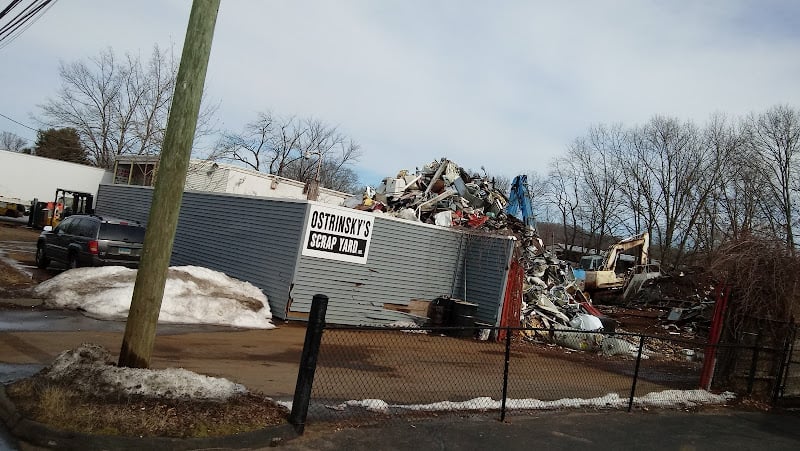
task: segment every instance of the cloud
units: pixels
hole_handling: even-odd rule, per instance
[[[223,127],[237,131],[261,111],[321,119],[355,138],[363,147],[360,172],[391,175],[400,168],[414,168],[444,155],[471,169],[484,165],[492,172],[507,175],[545,169],[548,161],[594,124],[622,122],[633,126],[659,113],[702,122],[716,110],[736,117],[780,103],[800,105],[798,84],[800,37],[795,27],[800,9],[794,2],[711,1],[702,3],[645,1],[601,2],[537,2],[509,0],[494,4],[450,0],[426,1],[309,0],[290,2],[235,1],[221,3],[207,80],[208,96],[220,102],[219,119]],[[99,9],[91,2],[61,2],[5,51],[23,67],[39,64],[36,72],[0,75],[3,84],[17,87],[4,114],[19,118],[56,90],[57,78],[54,73],[58,58],[84,58],[110,46],[116,50],[148,53],[153,44],[181,46],[189,9],[188,1],[110,3]]]

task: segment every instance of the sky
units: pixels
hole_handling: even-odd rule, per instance
[[[467,169],[485,168],[490,174],[511,177],[520,173],[545,172],[552,158],[563,154],[571,142],[598,124],[638,125],[659,114],[702,123],[717,111],[737,118],[781,103],[800,108],[800,3],[790,0],[649,1],[645,0],[544,2],[534,0],[486,2],[471,0],[300,0],[296,1],[222,0],[206,80],[207,97],[220,104],[216,119],[221,130],[239,131],[261,111],[315,118],[337,127],[360,144],[363,153],[355,168],[364,183],[376,185],[382,178],[446,157]],[[57,1],[37,22],[0,51],[0,86],[4,86],[0,113],[36,129],[37,106],[58,91],[58,63],[85,60],[110,46],[117,54],[132,53],[146,58],[155,44],[180,51],[191,5],[188,0],[155,0],[104,2],[85,0]],[[0,131],[11,131],[33,142],[35,132],[0,116]]]

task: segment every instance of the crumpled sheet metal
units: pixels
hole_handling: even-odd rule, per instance
[[[406,170],[399,171],[396,176],[384,178],[376,189],[367,188],[362,196],[346,201],[345,206],[361,210],[381,212],[401,218],[448,227],[462,227],[512,235],[517,238],[515,255],[525,271],[523,304],[521,324],[550,329],[555,327],[588,329],[595,331],[601,328],[599,319],[580,304],[588,301],[583,295],[569,265],[562,262],[544,248],[543,243],[535,229],[531,210],[523,220],[505,212],[511,200],[502,192],[494,187],[494,182],[485,176],[472,175],[450,160],[443,158],[426,165],[414,173]],[[589,340],[578,339],[576,346],[594,349],[600,345]],[[552,340],[552,335],[528,330],[529,337]]]
[[[361,210],[381,212],[406,219],[445,226],[458,226],[499,230],[507,227],[508,216],[504,212],[509,200],[504,193],[494,187],[494,181],[485,176],[470,174],[453,162],[444,158],[432,162],[419,169],[413,174],[401,169],[395,177],[385,177],[376,189],[367,188],[360,198],[350,199],[343,205]],[[449,222],[443,212],[449,212],[451,218]]]

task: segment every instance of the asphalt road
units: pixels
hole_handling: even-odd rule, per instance
[[[550,412],[527,416],[515,416],[502,423],[493,416],[450,416],[417,420],[396,419],[364,427],[335,430],[309,428],[305,435],[282,445],[285,450],[416,450],[475,450],[479,451],[544,449],[549,450],[731,450],[800,450],[800,416],[796,413],[773,413],[718,410],[711,412],[694,412],[659,410],[652,411],[628,413],[615,411],[593,412]]]

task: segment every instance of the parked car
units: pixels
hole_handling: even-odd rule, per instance
[[[100,266],[117,265],[138,268],[146,228],[137,222],[106,218],[94,215],[71,215],[61,222],[54,228],[46,226],[37,241],[36,263],[39,268],[45,268],[53,261],[66,265],[71,268],[82,266]]]

